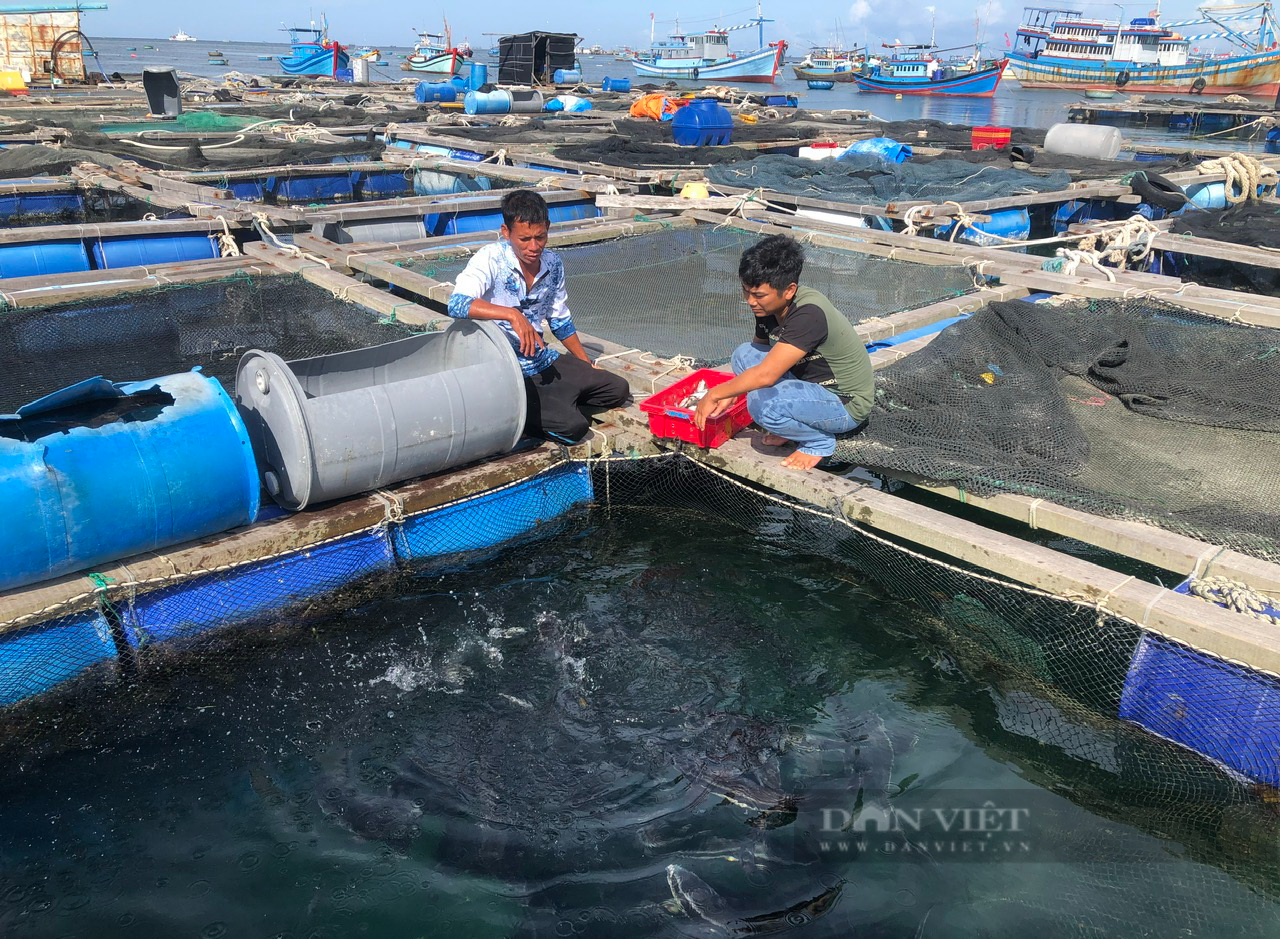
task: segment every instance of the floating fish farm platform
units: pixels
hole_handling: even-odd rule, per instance
[[[221,127],[156,129],[134,92],[95,102],[96,120],[58,102],[0,108],[0,491],[9,511],[0,581],[0,732],[83,694],[131,695],[175,659],[262,642],[299,610],[358,603],[366,584],[483,564],[511,546],[542,538],[589,508],[679,504],[746,538],[783,532],[805,551],[856,571],[923,615],[940,659],[963,671],[988,670],[1106,740],[1137,732],[1266,800],[1280,787],[1280,353],[1280,157],[1192,152],[1167,166],[1128,159],[1065,168],[1072,155],[976,154],[939,127],[893,128],[864,114],[789,114],[737,101],[733,143],[679,148],[656,123],[640,148],[624,96],[602,97],[591,114],[477,116],[414,101],[412,84],[362,90],[356,104],[323,85],[271,90],[189,113]],[[807,252],[803,282],[828,296],[866,344],[877,371],[877,403],[865,431],[838,444],[843,470],[792,472],[754,427],[712,450],[654,435],[638,403],[703,367],[724,368],[752,331],[737,275],[741,251],[771,233],[793,236]],[[595,415],[591,436],[573,447],[521,440],[525,404],[517,359],[497,327],[446,315],[455,282],[474,252],[497,239],[504,193],[535,188],[550,206],[549,245],[563,257],[574,323],[595,364],[627,380],[634,403]],[[900,163],[867,153],[893,131],[919,151]],[[1170,109],[1120,104],[1157,120]],[[805,159],[817,145],[842,159]]]

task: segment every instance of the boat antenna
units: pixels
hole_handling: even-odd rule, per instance
[[[655,15],[652,11],[650,15],[651,25],[650,46],[653,47],[655,40]]]

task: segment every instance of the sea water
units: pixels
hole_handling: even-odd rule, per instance
[[[616,508],[584,511],[526,541],[464,564],[405,573],[188,650],[155,650],[131,684],[83,685],[66,699],[7,715],[0,747],[0,933],[7,937],[116,936],[723,936],[790,933],[799,936],[1222,936],[1270,934],[1279,926],[1273,814],[1232,827],[1230,808],[1251,790],[1173,746],[1104,718],[1071,717],[1039,689],[1000,672],[970,673],[953,657],[920,607],[891,597],[846,564],[797,549],[781,516],[751,536],[700,513]],[[1197,786],[1178,774],[1195,763]]]

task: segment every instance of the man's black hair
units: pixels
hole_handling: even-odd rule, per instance
[[[547,204],[541,195],[529,189],[513,189],[504,196],[501,202],[501,210],[504,224],[510,231],[516,222],[522,222],[531,225],[549,225],[549,214]]]
[[[739,266],[739,276],[743,286],[750,289],[767,284],[780,292],[799,280],[804,262],[804,251],[797,241],[785,235],[773,235],[765,238],[743,251]]]

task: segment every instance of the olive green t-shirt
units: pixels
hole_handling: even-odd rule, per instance
[[[757,317],[756,341],[760,343],[783,342],[803,350],[807,354],[790,371],[795,378],[827,387],[839,395],[846,409],[855,420],[862,421],[870,414],[874,393],[874,371],[864,343],[847,318],[837,310],[825,296],[812,288],[800,287],[789,309],[780,317],[773,316]]]

